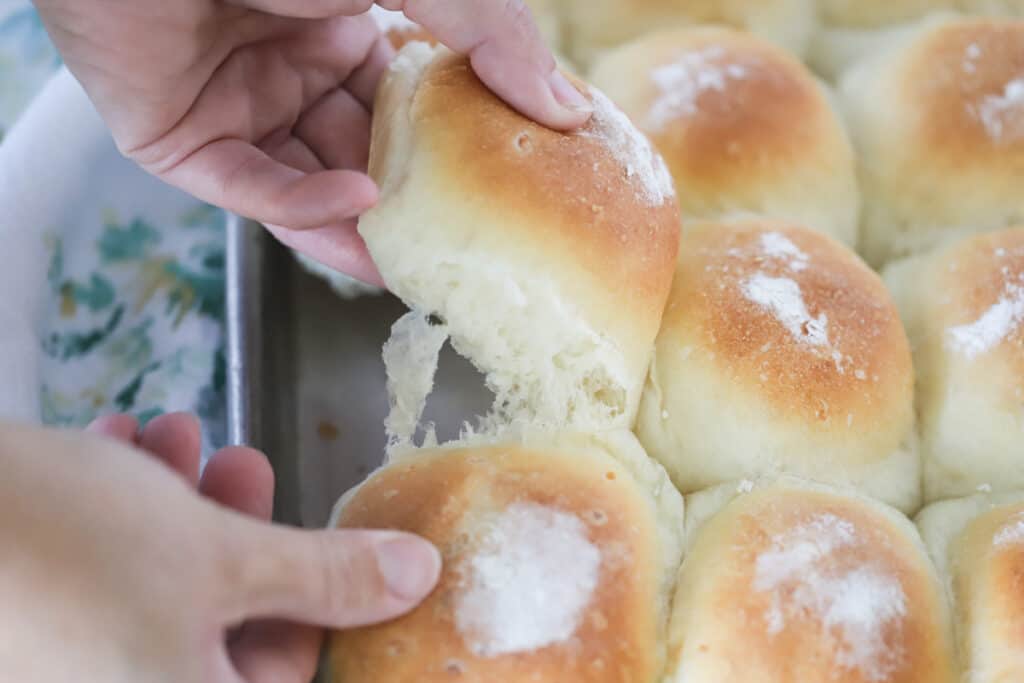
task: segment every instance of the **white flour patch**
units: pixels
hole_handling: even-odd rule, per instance
[[[1015,516],[1012,521],[1002,528],[995,536],[993,540],[993,544],[998,547],[1024,544],[1024,512]]]
[[[946,344],[948,348],[970,359],[974,358],[989,351],[998,346],[1024,322],[1024,286],[1011,282],[1007,285],[1001,298],[974,322],[946,329]]]
[[[850,567],[836,562],[836,553],[853,549],[862,544],[852,523],[832,514],[818,514],[807,523],[774,538],[771,548],[759,555],[755,565],[754,590],[771,593],[771,602],[765,617],[768,633],[774,635],[783,631],[791,619],[802,619],[810,615],[821,622],[823,627],[838,643],[833,655],[836,665],[859,671],[869,680],[882,681],[899,667],[902,652],[885,641],[883,629],[901,621],[907,612],[906,597],[898,578],[869,562]]]
[[[770,277],[762,273],[758,273],[743,282],[742,290],[745,297],[769,311],[790,333],[799,342],[818,347],[830,347],[827,326],[828,322],[826,314],[822,313],[817,317],[812,317],[808,310],[798,283],[788,278]]]
[[[764,254],[770,258],[786,261],[789,268],[796,272],[804,270],[810,261],[808,255],[789,239],[780,233],[770,232],[761,235],[760,244]]]
[[[685,52],[673,61],[651,71],[651,80],[657,86],[660,93],[651,106],[647,116],[647,124],[655,131],[662,131],[674,120],[682,117],[695,115],[698,111],[698,101],[701,94],[710,91],[724,92],[730,81],[742,80],[748,76],[748,68],[740,63],[725,64],[720,63],[726,51],[720,46],[710,46],[697,51]]]
[[[606,146],[623,169],[627,179],[636,189],[638,197],[651,206],[660,206],[675,195],[673,180],[662,158],[654,149],[647,138],[640,132],[623,112],[619,109],[599,90],[591,87],[590,92],[594,111],[591,122],[580,134],[598,139]]]
[[[962,64],[962,68],[965,73],[972,74],[976,72],[977,70],[976,60],[981,56],[982,52],[980,46],[975,43],[971,43],[965,50]]]
[[[975,105],[970,105],[970,110],[981,122],[990,138],[997,143],[1016,141],[1024,137],[1024,75],[1007,83],[1002,93],[997,95],[989,95],[983,98],[981,102]]]
[[[532,503],[519,503],[509,507],[485,528],[478,550],[463,565],[464,586],[456,601],[455,620],[457,629],[475,655],[485,658],[531,651],[566,641],[575,633],[599,580],[602,553],[589,540],[586,525],[574,515]]]
[[[829,339],[827,314],[822,313],[815,317],[810,313],[800,285],[794,278],[783,275],[776,277],[761,271],[741,282],[740,286],[744,297],[768,311],[791,335],[797,341],[805,345],[808,349],[831,359],[839,373],[843,373],[844,357]],[[776,263],[788,274],[795,275],[805,270],[810,264],[810,256],[785,235],[779,232],[767,232],[761,234],[756,247],[741,249],[731,248],[727,253],[734,257],[748,257],[752,254],[760,259]]]

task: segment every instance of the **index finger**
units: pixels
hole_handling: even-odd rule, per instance
[[[408,18],[424,27],[442,43],[454,51],[468,55],[475,73],[491,90],[519,112],[541,124],[557,130],[570,130],[585,124],[592,110],[590,103],[565,77],[558,69],[553,55],[545,43],[531,13],[522,0],[379,0],[378,4],[388,9],[402,11]]]

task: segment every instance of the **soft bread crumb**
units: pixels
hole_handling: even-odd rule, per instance
[[[389,452],[412,445],[428,396],[432,390],[440,352],[449,335],[445,325],[432,325],[428,316],[412,310],[393,324],[391,336],[383,347],[383,357],[387,378],[387,390],[390,408],[385,424]],[[428,431],[427,440],[431,440],[432,431]]]

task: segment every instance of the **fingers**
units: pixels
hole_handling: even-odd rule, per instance
[[[230,652],[236,670],[247,683],[309,683],[316,672],[319,652],[323,638],[323,631],[318,628],[282,622],[267,621],[245,624],[231,645]]]
[[[553,56],[544,42],[532,16],[522,0],[380,0],[377,4],[392,10],[400,10],[451,49],[469,55],[476,73],[497,95],[523,114],[556,130],[571,130],[585,124],[592,109],[587,99],[557,70]],[[283,16],[311,18],[361,14],[369,9],[372,3],[362,0],[235,0],[236,4]]]
[[[272,225],[267,225],[268,230],[283,244],[310,257],[327,266],[368,284],[384,287],[383,279],[372,260],[364,241],[358,233],[356,220],[352,220],[307,231],[295,231]],[[309,172],[323,167],[317,155],[300,139],[292,137],[267,147],[269,153],[281,162],[298,169]],[[332,152],[324,152],[329,157]]]
[[[571,130],[583,125],[593,110],[587,99],[561,74],[532,17],[522,0],[380,0],[379,4],[390,9],[401,9],[409,18],[423,26],[439,40],[454,51],[469,55],[475,72],[488,87],[515,109],[542,124],[557,130]]]
[[[123,414],[99,417],[89,424],[86,431],[102,435],[129,444],[136,444],[138,436],[138,421],[134,416]]]
[[[139,433],[139,421],[132,416],[123,414],[100,417],[87,427],[87,431],[105,435],[128,444],[134,445],[165,464],[195,487],[198,481],[201,441],[199,424],[195,417],[184,413],[171,413],[156,417]]]
[[[413,535],[398,532],[350,530],[308,531],[249,523],[243,528],[233,528],[223,562],[231,593],[225,606],[228,618],[238,621],[254,618],[274,618],[338,629],[378,623],[398,616],[412,609],[433,590],[439,577],[441,564],[439,552],[429,543]]]
[[[382,37],[372,45],[362,64],[353,71],[345,82],[344,89],[351,93],[364,107],[369,112],[373,111],[376,93],[381,77],[395,56],[395,50],[387,39]]]
[[[256,10],[287,17],[314,19],[326,18],[339,15],[354,15],[366,12],[373,4],[372,0],[230,0],[231,4],[247,7]]]
[[[216,453],[210,460],[199,483],[199,490],[202,495],[225,506],[264,521],[268,521],[272,518],[274,487],[274,473],[266,457],[258,451],[244,447],[228,447]]]
[[[293,230],[311,229],[346,221],[359,215],[374,205],[379,197],[376,185],[365,174],[343,170],[329,170],[312,173],[306,173],[280,162],[253,145],[238,139],[220,139],[205,145],[162,175],[165,180],[203,200],[262,223],[285,226]]]
[[[274,226],[267,226],[271,233],[283,244],[333,269],[369,285],[386,288],[383,277],[373,261],[364,241],[357,231],[357,223],[353,220],[319,229],[304,231],[293,231]]]
[[[326,167],[334,169],[349,169],[366,173],[369,156],[371,121],[369,113],[357,99],[346,90],[338,89],[328,94],[307,111],[294,129],[295,134],[304,141]]]
[[[154,456],[186,479],[192,487],[198,485],[201,447],[200,424],[194,416],[182,413],[173,413],[156,417],[145,426],[137,442],[141,448]]]

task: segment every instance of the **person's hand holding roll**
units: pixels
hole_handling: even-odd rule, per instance
[[[376,82],[395,53],[366,12],[374,4],[366,0],[155,0],[35,0],[55,44],[109,126],[120,150],[148,171],[203,200],[267,224],[281,241],[353,277],[379,284],[381,279],[355,229],[357,216],[375,204],[378,189],[366,175],[371,111]],[[381,0],[380,6],[403,11],[454,51],[469,54],[478,76],[515,109],[554,129],[572,129],[587,121],[588,103],[556,69],[555,62],[522,0]]]

